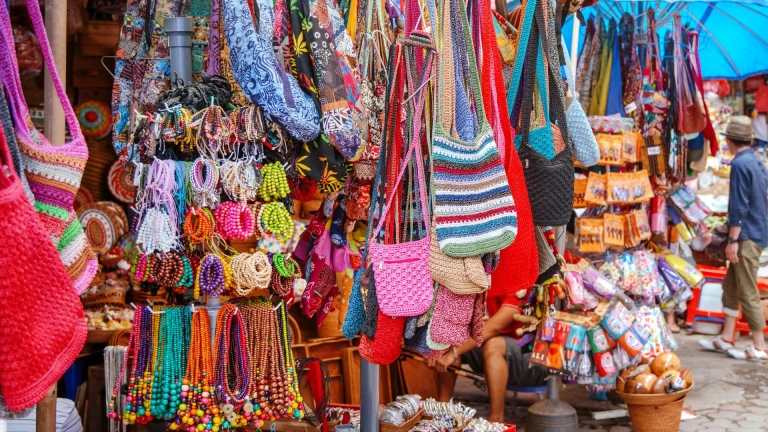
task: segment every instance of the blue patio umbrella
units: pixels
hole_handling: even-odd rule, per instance
[[[679,13],[682,17],[683,25],[699,32],[699,52],[702,65],[702,71],[704,79],[714,79],[719,78],[741,80],[754,75],[768,73],[768,0],[728,0],[713,2],[692,0],[650,1],[644,0],[601,0],[596,5],[582,10],[585,18],[600,15],[607,19],[615,18],[617,22],[625,11],[642,21],[650,8],[655,10],[659,39],[663,42],[665,33],[672,30],[673,16]],[[573,17],[569,17],[564,26],[562,32],[570,51]],[[580,29],[579,50],[581,50],[585,33],[585,26]]]

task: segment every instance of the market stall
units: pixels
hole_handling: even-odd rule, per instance
[[[549,403],[554,403],[557,384],[586,385],[592,398],[604,400],[615,391],[626,401],[636,430],[675,423],[694,378],[675,355],[676,317],[699,298],[712,273],[697,268],[722,221],[728,161],[718,134],[731,111],[705,90],[704,78],[741,77],[766,71],[739,47],[727,45],[712,28],[740,11],[763,7],[735,2],[650,5],[528,1],[512,11],[473,0],[340,1],[141,0],[85,2],[85,20],[75,37],[71,97],[66,94],[66,13],[51,1],[45,5],[47,35],[37,1],[10,6],[31,16],[28,28],[0,7],[8,66],[0,69],[7,111],[0,108],[9,149],[20,148],[1,185],[19,196],[11,206],[26,242],[52,239],[54,247],[3,255],[3,270],[19,260],[52,263],[11,278],[9,288],[31,285],[36,308],[58,311],[47,318],[68,347],[35,337],[55,373],[22,377],[0,367],[0,390],[13,414],[40,402],[38,427],[46,427],[56,383],[64,374],[63,393],[83,411],[88,399],[87,431],[161,425],[170,430],[429,430],[510,431],[514,426],[479,418],[471,406],[432,400],[437,373],[427,368],[467,343],[477,350],[487,339],[485,323],[502,305],[515,307],[514,339],[530,366],[549,374]],[[35,105],[28,75],[39,62],[55,73],[45,75],[45,139],[33,128]],[[9,334],[0,357],[15,355],[23,333]],[[737,27],[753,45],[768,46],[746,23]],[[549,411],[529,410],[529,428],[540,427]],[[564,403],[563,420],[575,427],[576,413]],[[104,351],[104,363],[92,366],[85,359]],[[45,296],[50,282],[65,295]],[[455,366],[451,372],[484,379]]]

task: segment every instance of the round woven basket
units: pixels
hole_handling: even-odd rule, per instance
[[[689,388],[678,392],[669,394],[647,395],[630,394],[617,392],[620,398],[626,402],[629,414],[633,427],[636,432],[673,432],[679,430],[681,415],[686,395],[693,387],[693,383]]]

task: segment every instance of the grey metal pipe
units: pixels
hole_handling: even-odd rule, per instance
[[[188,17],[165,18],[165,30],[168,36],[170,61],[171,65],[171,80],[179,79],[186,84],[191,82],[192,78],[192,38],[194,23],[193,19]]]
[[[361,358],[360,383],[360,395],[361,409],[360,428],[361,432],[379,432],[379,366],[371,363]]]

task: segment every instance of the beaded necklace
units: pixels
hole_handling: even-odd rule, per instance
[[[246,333],[242,317],[235,305],[227,304],[220,309],[217,318],[215,348],[216,346],[216,361],[214,375],[214,388],[217,399],[224,404],[222,408],[226,420],[222,422],[222,428],[237,427],[246,426],[244,417],[238,418],[236,411],[243,406],[247,398],[247,391],[250,381],[249,358],[246,343]]]
[[[303,399],[300,393],[298,377],[295,367],[295,363],[291,347],[291,342],[289,329],[288,312],[285,302],[281,301],[278,311],[281,340],[281,345],[283,349],[285,361],[287,364],[285,379],[288,390],[288,400],[285,401],[287,415],[299,419],[304,418],[305,414]]]
[[[122,416],[116,411],[121,383],[125,373],[132,352],[135,356],[138,352],[141,329],[141,324],[142,308],[138,308],[134,315],[134,322],[130,336],[128,347],[128,352],[122,365],[121,370],[112,393],[108,407],[108,415],[110,419],[120,421],[127,425],[135,423],[136,417],[132,410],[132,401],[127,398],[132,396],[130,391],[135,382],[134,377],[134,371],[132,368],[131,376],[128,381],[129,391],[129,395],[126,399],[126,404]],[[134,358],[134,370],[136,367],[136,358]]]
[[[213,363],[211,351],[210,319],[206,309],[197,309],[194,313],[192,319],[189,355],[187,359],[186,374],[181,383],[180,395],[181,399],[176,416],[172,422],[170,430],[185,427],[189,430],[190,426],[198,430],[210,430],[222,423],[215,396],[212,391],[213,375]],[[174,423],[178,428],[172,427]]]

